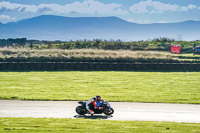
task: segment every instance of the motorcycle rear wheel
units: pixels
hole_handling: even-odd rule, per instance
[[[83,106],[80,106],[76,107],[76,113],[80,114],[78,115],[82,115],[86,114],[85,109],[84,110]]]

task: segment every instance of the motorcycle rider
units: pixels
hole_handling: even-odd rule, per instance
[[[92,98],[88,101],[86,103],[86,108],[92,116],[94,113],[93,109],[92,111],[93,107],[95,109],[103,109],[103,107],[101,107],[101,101],[100,103],[101,97],[102,96],[98,95],[97,96]]]

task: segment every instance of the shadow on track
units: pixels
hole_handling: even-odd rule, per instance
[[[90,116],[84,115],[75,115],[74,118],[78,118],[91,119],[107,119],[113,117],[111,114],[110,116],[104,115],[97,115],[95,116],[96,115],[92,116],[88,115]]]

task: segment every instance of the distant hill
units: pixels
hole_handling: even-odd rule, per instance
[[[50,40],[65,40],[88,39],[92,39],[96,38],[101,39],[119,39],[127,41],[134,40],[144,40],[156,38],[161,37],[165,37],[177,39],[188,40],[200,40],[200,21],[188,21],[176,23],[167,23],[141,24],[131,23],[116,17],[76,17],[78,18],[56,16],[50,15],[44,15],[32,18],[23,20],[17,22],[13,22],[5,24],[0,23],[0,38],[12,38],[25,37],[29,39]]]

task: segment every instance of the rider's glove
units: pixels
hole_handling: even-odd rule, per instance
[[[99,107],[100,110],[104,109],[102,108],[104,107]]]

